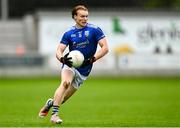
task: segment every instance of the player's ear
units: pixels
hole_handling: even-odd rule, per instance
[[[74,15],[74,20],[76,20],[77,19],[77,15]]]

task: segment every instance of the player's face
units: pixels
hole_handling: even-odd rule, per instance
[[[78,10],[77,13],[78,14],[74,16],[74,18],[76,22],[76,26],[80,28],[85,27],[87,23],[88,19],[88,11],[82,10]]]

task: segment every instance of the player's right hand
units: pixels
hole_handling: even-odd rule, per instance
[[[68,52],[65,56],[60,58],[60,62],[67,65],[67,66],[72,67],[72,60],[71,62],[72,57],[68,57],[69,53]]]
[[[85,60],[84,61],[82,65],[82,66],[86,66],[90,64],[93,64],[96,60],[96,58],[94,56],[90,58]]]

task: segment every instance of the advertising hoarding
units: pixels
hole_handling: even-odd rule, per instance
[[[168,15],[164,15],[156,16],[152,14],[148,16],[144,15],[125,15],[122,13],[107,13],[107,14],[99,12],[100,13],[93,13],[96,15],[90,15],[89,22],[98,26],[103,30],[107,38],[110,49],[110,54],[95,64],[95,70],[102,70],[113,69],[117,68],[117,64],[119,69],[123,68],[127,68],[138,69],[141,67],[142,69],[161,68],[163,67],[164,69],[172,67],[179,68],[180,38],[180,17],[176,16]],[[58,13],[59,16],[53,15],[40,16],[39,21],[39,52],[44,55],[54,55],[58,44],[64,32],[70,27],[74,25],[74,23],[69,13]],[[124,67],[124,58],[128,58],[128,62]],[[106,62],[106,67],[102,67],[102,63],[105,64]]]

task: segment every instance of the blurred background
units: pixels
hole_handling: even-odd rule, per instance
[[[92,75],[108,75],[112,76],[127,75],[138,75],[142,76],[146,75],[175,76],[180,75],[180,12],[179,14],[180,6],[180,0],[109,0],[97,1],[93,0],[89,1],[63,0],[31,0],[27,1],[21,0],[0,0],[0,14],[1,18],[0,23],[0,76],[28,76],[59,75],[59,63],[55,57],[56,48],[63,34],[70,26],[74,25],[74,22],[71,17],[71,9],[76,5],[81,4],[85,4],[89,9],[90,14],[89,18],[89,22],[94,24],[100,26],[106,35],[109,43],[110,51],[108,55],[95,64]]]

